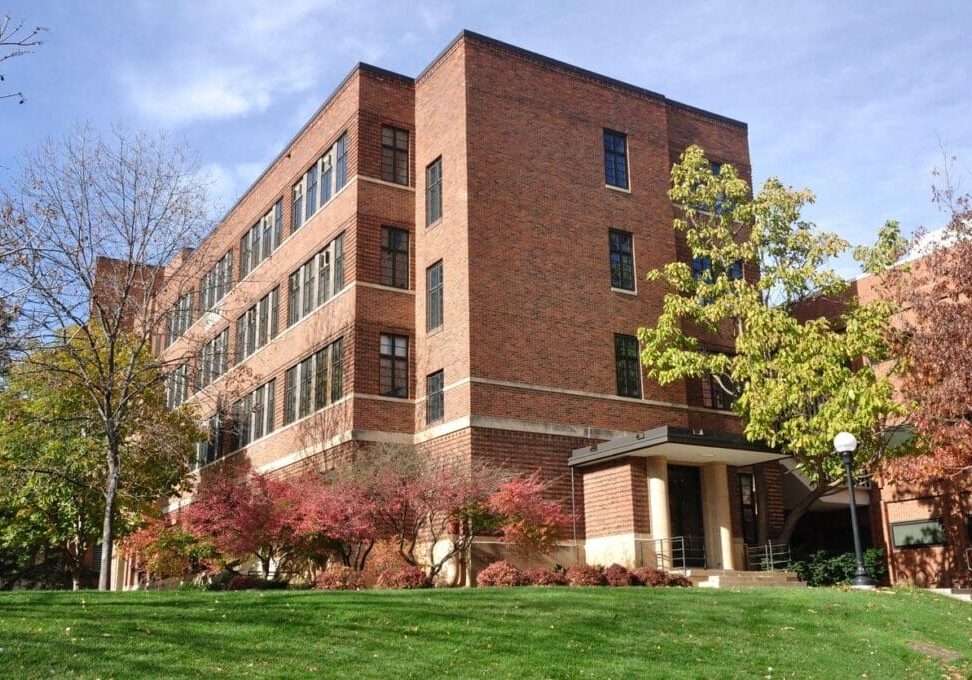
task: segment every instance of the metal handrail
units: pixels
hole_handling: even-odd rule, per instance
[[[656,568],[667,571],[678,570],[684,572],[691,567],[706,568],[706,558],[705,543],[703,537],[687,536],[677,536],[668,538],[651,539],[647,541],[652,546],[652,555]]]
[[[785,571],[791,566],[791,553],[789,544],[769,541],[764,544],[745,546],[747,569],[753,571]]]

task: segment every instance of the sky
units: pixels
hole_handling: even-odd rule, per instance
[[[855,243],[871,242],[883,221],[896,218],[908,234],[921,225],[933,229],[946,221],[931,202],[932,171],[944,163],[943,148],[958,159],[957,169],[965,190],[972,190],[972,8],[970,0],[910,2],[616,2],[612,3],[419,0],[400,2],[316,0],[75,0],[0,0],[0,13],[48,27],[44,44],[33,54],[0,64],[0,93],[22,89],[27,103],[0,99],[0,184],[8,184],[18,171],[19,158],[47,137],[61,137],[79,120],[106,130],[113,122],[154,131],[163,129],[188,141],[211,179],[214,196],[227,209],[278,153],[359,60],[414,77],[464,28],[664,94],[670,98],[748,122],[754,185],[773,175],[792,185],[812,188],[818,197],[807,218]]]

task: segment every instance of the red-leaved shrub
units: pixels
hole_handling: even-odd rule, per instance
[[[638,585],[653,587],[663,587],[667,586],[680,587],[689,587],[693,585],[691,581],[682,575],[672,573],[653,568],[640,568],[633,571],[633,576]]]
[[[427,575],[424,570],[418,567],[405,565],[400,567],[389,568],[383,571],[378,575],[377,584],[378,588],[391,589],[416,589],[425,588],[430,586]]]
[[[522,571],[522,577],[525,584],[536,586],[563,586],[567,585],[567,581],[566,574],[562,571],[539,568],[535,568]]]
[[[570,586],[601,586],[607,584],[602,566],[576,564],[567,571],[566,578]]]
[[[363,574],[359,571],[343,566],[335,566],[318,573],[313,586],[317,589],[330,590],[358,590],[366,588]]]
[[[604,569],[603,575],[609,586],[618,587],[634,585],[637,583],[632,574],[627,568],[620,564],[614,563]]]
[[[490,564],[477,575],[476,579],[478,587],[514,587],[522,584],[523,580],[521,572],[517,568],[505,561],[499,561]]]

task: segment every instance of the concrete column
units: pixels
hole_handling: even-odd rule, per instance
[[[709,568],[731,570],[735,569],[733,551],[730,501],[728,482],[727,465],[720,463],[713,463],[703,466],[703,510],[705,530],[707,560]]]
[[[670,521],[667,464],[667,459],[659,456],[647,458],[647,479],[650,527],[652,539],[671,539],[671,526]],[[664,551],[656,555],[658,566],[671,566],[671,544],[666,541],[662,543],[654,543],[655,551]]]

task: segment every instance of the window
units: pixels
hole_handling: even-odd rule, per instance
[[[441,156],[426,167],[426,226],[432,225],[442,217],[442,161]]]
[[[193,320],[193,293],[189,292],[179,298],[175,305],[170,313],[168,335],[166,345],[169,345],[184,334],[192,324]]]
[[[444,415],[444,402],[443,398],[444,378],[444,371],[441,370],[427,376],[427,380],[426,391],[427,395],[426,416],[426,422],[431,423],[443,419]]]
[[[701,378],[703,394],[703,404],[705,407],[719,410],[731,410],[736,397],[736,389],[731,379],[728,375],[720,375],[718,380],[711,375],[706,375]]]
[[[604,149],[605,181],[607,185],[625,189],[629,188],[628,179],[626,143],[626,134],[604,129]]]
[[[233,262],[232,251],[229,251],[221,260],[217,262],[203,278],[200,287],[201,312],[210,311],[223,296],[230,290],[232,283],[232,266]]]
[[[621,230],[611,229],[609,232],[611,276],[611,286],[614,288],[635,291],[632,234]]]
[[[188,364],[181,364],[170,373],[166,379],[166,405],[170,410],[175,409],[185,402],[188,397],[189,381]]]
[[[197,386],[200,390],[210,384],[224,373],[227,368],[229,330],[227,328],[216,336],[202,348],[197,374]]]
[[[426,308],[427,332],[442,327],[444,310],[443,299],[443,264],[441,260],[428,268],[426,274]]]
[[[617,390],[619,396],[641,398],[639,353],[637,337],[627,335],[615,334],[615,347]]]
[[[891,525],[892,543],[894,548],[903,549],[946,545],[946,540],[944,527],[940,518],[933,518],[928,520],[923,520],[893,523]]]
[[[344,286],[344,235],[341,234],[305,263],[297,270],[291,274],[288,280],[288,326],[292,325],[338,293]]]
[[[240,278],[244,277],[266,258],[279,246],[281,238],[282,202],[278,201],[256,224],[240,238]]]
[[[409,131],[389,126],[382,126],[382,141],[381,176],[382,180],[408,186],[409,182]]]
[[[242,448],[274,431],[275,391],[275,380],[271,380],[247,395],[235,403],[233,409],[235,432],[235,448]]]
[[[710,256],[698,256],[693,259],[692,270],[693,268],[693,276],[697,281],[701,281],[708,284],[714,283],[715,277],[724,273],[727,274],[730,280],[741,280],[743,277],[743,265],[741,259],[730,264],[729,268],[726,270],[721,267],[713,267],[712,261]]]
[[[754,545],[758,542],[757,523],[757,511],[755,477],[752,473],[739,473],[738,476],[743,534],[744,542],[750,545]]]
[[[347,162],[346,154],[347,140],[346,132],[307,170],[299,182],[293,186],[292,211],[292,228],[295,232],[321,208],[325,205],[345,186]]]
[[[223,456],[226,451],[224,444],[225,415],[220,407],[207,421],[208,437],[204,440],[196,443],[196,456],[190,468],[194,469],[213,462]]]
[[[381,240],[381,281],[383,285],[405,289],[409,287],[408,275],[409,259],[409,232],[404,229],[388,227],[382,227]]]
[[[408,338],[404,336],[381,334],[380,339],[380,351],[379,382],[380,394],[384,396],[407,398],[408,394],[407,382],[408,378]]]
[[[343,342],[340,338],[319,350],[285,372],[284,385],[284,424],[288,424],[311,413],[337,401],[343,396]]]
[[[278,331],[278,306],[279,288],[275,288],[258,302],[248,309],[236,322],[236,344],[235,361],[239,362],[254,352],[276,336]]]

